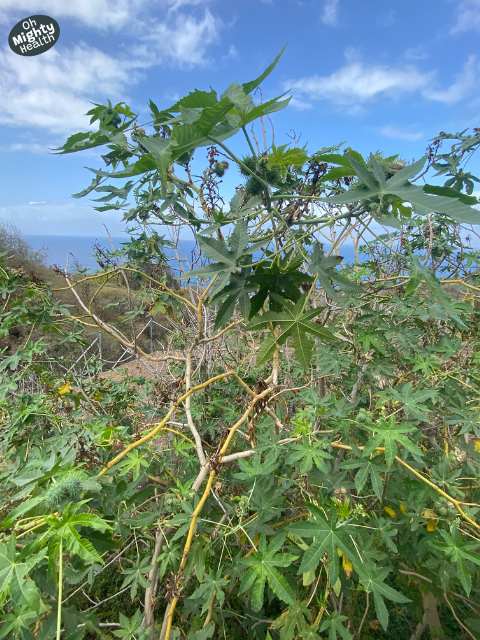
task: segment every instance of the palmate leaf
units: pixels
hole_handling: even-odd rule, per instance
[[[28,610],[18,611],[5,615],[1,621],[0,632],[0,639],[12,640],[13,639],[30,640],[33,636],[30,629],[35,620],[38,620],[38,613],[35,611],[27,609]]]
[[[234,474],[234,477],[244,481],[251,481],[264,476],[271,476],[278,467],[278,453],[277,449],[273,448],[271,450],[266,452],[258,451],[252,457],[247,460],[238,460],[240,471]]]
[[[395,458],[399,453],[400,448],[406,449],[415,456],[422,457],[422,452],[406,435],[417,431],[416,427],[406,424],[396,424],[394,415],[392,417],[382,420],[378,420],[374,425],[365,425],[365,428],[373,433],[365,446],[364,453],[367,455],[372,454],[377,448],[383,448],[386,464],[390,468]]]
[[[287,106],[291,99],[290,97],[284,98],[285,94],[282,94],[270,100],[255,106],[241,119],[240,126],[244,126],[255,120],[280,110]]]
[[[390,398],[400,403],[407,417],[419,420],[426,420],[431,410],[426,403],[429,401],[435,401],[439,393],[434,389],[414,389],[413,384],[409,382],[401,385],[395,388],[386,390],[380,394],[384,397]]]
[[[339,557],[336,550],[339,549],[349,557],[356,568],[357,555],[348,538],[349,527],[344,523],[337,522],[335,516],[328,522],[321,510],[310,504],[309,506],[312,516],[310,520],[296,523],[289,526],[287,531],[301,538],[314,538],[311,546],[305,551],[298,572],[300,574],[315,570],[325,554],[327,555],[329,578],[331,584],[335,584],[339,576]]]
[[[273,146],[267,160],[267,166],[270,168],[279,168],[283,176],[285,175],[288,168],[293,166],[297,168],[302,167],[308,158],[305,148],[293,147],[287,149],[287,145],[282,145],[278,147]]]
[[[302,366],[306,368],[311,362],[313,343],[309,335],[317,337],[325,341],[336,341],[335,336],[327,329],[311,321],[320,313],[322,309],[315,309],[305,312],[306,297],[302,296],[295,304],[285,299],[283,311],[279,312],[270,311],[255,318],[249,324],[250,330],[257,330],[271,324],[279,329],[275,337],[270,337],[261,345],[258,358],[259,363],[265,361],[271,357],[276,346],[284,344],[290,336],[293,340],[297,359]]]
[[[168,168],[172,159],[172,145],[170,141],[157,136],[153,137],[142,136],[137,138],[144,148],[148,151],[156,166],[162,178],[166,177]]]
[[[29,574],[36,565],[44,559],[46,555],[46,551],[42,550],[38,553],[31,555],[23,562],[19,557],[16,550],[15,538],[13,536],[5,543],[0,544],[0,604],[9,596],[19,599],[32,608],[37,609],[41,601],[39,592],[32,580],[29,578]]]
[[[192,277],[204,275],[215,275],[216,279],[215,283],[212,287],[211,292],[212,299],[220,292],[227,287],[233,274],[240,274],[242,270],[241,260],[255,252],[255,247],[248,247],[249,240],[245,221],[240,221],[228,239],[228,243],[224,241],[204,236],[199,235],[198,238],[204,254],[214,262],[205,266],[185,274],[185,277]]]
[[[189,597],[188,599],[196,602],[197,606],[202,608],[200,610],[202,614],[207,612],[210,603],[212,598],[215,598],[216,603],[220,606],[223,605],[225,598],[225,590],[229,584],[226,578],[221,577],[221,573],[213,574],[206,573],[201,583]]]
[[[341,469],[358,469],[354,478],[354,482],[357,493],[361,493],[368,479],[376,496],[380,501],[382,497],[384,482],[382,474],[389,469],[383,464],[379,465],[377,456],[372,458],[369,454],[367,458],[364,453],[362,457],[356,460],[348,461],[341,464]]]
[[[237,128],[224,121],[227,114],[233,107],[231,100],[225,96],[215,104],[211,106],[207,106],[200,110],[197,117],[194,122],[178,122],[172,126],[171,144],[172,158],[177,159],[197,148],[210,144],[212,136],[218,139],[223,139],[232,135],[236,132]]]
[[[63,529],[63,533],[65,549],[71,554],[77,556],[83,560],[88,564],[95,563],[103,564],[103,560],[90,540],[80,535],[76,529],[72,526],[69,526]]]
[[[329,467],[326,461],[332,457],[325,449],[325,445],[320,441],[308,438],[304,438],[293,445],[289,450],[286,461],[294,467],[298,466],[298,471],[302,474],[308,474],[314,467],[322,472],[327,472]]]
[[[413,210],[419,213],[430,213],[434,212],[443,213],[449,216],[457,222],[480,224],[480,212],[467,204],[463,200],[463,194],[450,190],[447,195],[434,195],[435,191],[429,184],[422,188],[411,183],[409,179],[417,175],[425,165],[426,156],[400,170],[387,180],[383,179],[378,169],[374,172],[357,152],[349,151],[344,155],[360,180],[360,184],[356,185],[344,193],[323,200],[327,202],[340,205],[361,201],[374,201],[381,204],[383,198],[389,196],[396,198],[399,204],[410,203]],[[392,216],[385,215],[386,224]]]
[[[218,329],[225,325],[230,320],[238,303],[242,316],[247,320],[250,314],[250,299],[248,293],[252,291],[253,287],[248,284],[248,268],[244,268],[240,273],[232,273],[228,284],[212,298],[212,302],[220,302],[215,319],[214,329]]]
[[[281,57],[283,50],[257,79],[240,85],[232,84],[219,99],[214,91],[196,91],[178,101],[166,111],[171,112],[180,112],[180,116],[173,120],[169,151],[173,160],[177,159],[199,147],[208,145],[215,141],[221,141],[233,135],[239,128],[260,117],[282,108],[288,104],[288,100],[280,100],[281,96],[275,98],[260,105],[254,105],[249,95],[273,70]]]
[[[121,585],[121,589],[130,585],[130,597],[133,602],[136,598],[139,586],[145,589],[148,587],[148,582],[146,578],[150,567],[148,558],[143,558],[136,561],[134,565],[123,570],[125,577]]]
[[[337,613],[332,613],[322,624],[320,627],[320,631],[328,631],[328,640],[337,640],[340,638],[343,640],[350,640],[354,637],[343,623],[348,621],[348,617]]]
[[[141,611],[137,610],[132,617],[128,617],[121,613],[119,615],[120,628],[112,632],[114,636],[123,640],[146,640],[146,633],[141,629],[142,623],[142,615]]]
[[[341,256],[325,256],[322,243],[316,243],[313,250],[310,260],[309,269],[312,274],[316,274],[325,291],[332,297],[338,294],[332,285],[336,284],[340,288],[353,291],[358,289],[357,285],[349,280],[338,272],[336,268],[343,259]]]
[[[79,529],[92,529],[103,533],[112,527],[102,518],[94,513],[80,512],[86,501],[81,501],[77,503],[71,503],[66,506],[60,516],[52,515],[47,518],[48,529],[36,539],[33,544],[34,548],[42,548],[48,545],[50,550],[57,549],[62,540],[64,548],[71,554],[77,556],[89,564],[104,562],[90,540],[80,534]]]
[[[385,604],[385,599],[400,604],[406,604],[411,600],[395,589],[385,583],[385,579],[389,573],[388,569],[375,567],[368,564],[362,564],[356,567],[360,579],[366,591],[373,594],[374,603],[375,609],[378,619],[384,630],[388,628],[389,616],[388,610]]]
[[[271,629],[279,631],[281,640],[297,640],[300,638],[303,640],[320,640],[320,636],[314,632],[314,626],[308,623],[310,612],[304,601],[296,600],[294,604],[289,606],[279,617],[275,619],[271,625]],[[272,640],[272,636],[267,635],[264,640]]]
[[[476,542],[466,541],[460,534],[456,525],[452,525],[449,531],[441,530],[440,535],[443,541],[439,544],[431,543],[431,546],[438,550],[445,555],[449,562],[453,562],[456,568],[458,578],[468,597],[472,588],[472,565],[480,566],[479,544]]]
[[[296,555],[279,552],[285,541],[285,536],[277,535],[271,541],[267,542],[266,537],[262,534],[257,552],[241,562],[246,569],[240,587],[240,593],[248,592],[252,609],[257,612],[262,608],[266,583],[278,598],[287,604],[293,604],[295,600],[295,592],[287,580],[278,569],[288,567],[297,559]]]
[[[299,270],[303,262],[303,256],[288,254],[282,258],[276,257],[270,262],[263,261],[255,265],[253,273],[249,278],[249,286],[257,292],[251,299],[250,317],[255,316],[262,308],[268,298],[270,311],[281,311],[284,298],[296,302],[304,295],[300,286],[311,282],[313,278]]]

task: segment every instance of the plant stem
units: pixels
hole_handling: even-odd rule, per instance
[[[270,191],[270,185],[262,177],[257,174],[252,170],[225,145],[221,142],[214,138],[210,136],[210,140],[216,145],[222,148],[229,157],[246,171],[253,177],[257,180],[267,189],[268,195]]]
[[[63,584],[63,538],[64,537],[60,538],[59,555],[58,562],[59,560],[58,577],[58,586],[57,609],[56,639],[57,640],[61,640],[61,633],[62,611]]]
[[[250,138],[246,130],[245,126],[242,126],[242,130],[243,132],[251,152],[253,157],[256,157],[255,149],[254,148]]]

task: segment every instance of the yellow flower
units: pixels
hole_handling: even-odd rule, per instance
[[[353,568],[352,564],[348,558],[344,553],[342,556],[342,567],[348,579],[349,577],[350,579],[352,572]]]
[[[57,389],[57,391],[58,395],[62,396],[70,394],[72,390],[72,387],[70,383],[66,382]]]
[[[401,501],[399,504],[399,508],[401,513],[404,514],[408,513],[407,512],[407,506],[405,502]]]
[[[430,533],[433,533],[437,528],[438,524],[438,520],[436,519],[428,519],[426,525],[426,531]]]
[[[426,509],[421,513],[422,517],[426,519],[426,532],[433,533],[437,529],[438,525],[438,517],[436,513],[431,509]]]
[[[474,449],[476,453],[480,453],[480,438],[475,438],[473,442]]]
[[[396,510],[389,506],[385,506],[384,508],[384,512],[391,518],[395,518],[397,515]]]

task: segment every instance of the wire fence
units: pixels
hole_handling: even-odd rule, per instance
[[[46,363],[52,371],[60,369],[66,379],[76,380],[94,376],[101,372],[114,369],[137,359],[137,355],[134,349],[123,347],[118,357],[114,359],[107,357],[104,353],[102,333],[99,332],[81,352],[72,362],[68,362],[64,355],[62,361],[57,360]],[[160,341],[154,330],[165,328],[151,317],[147,322],[134,338],[134,345],[141,337],[146,338],[150,354],[160,347]],[[43,385],[35,373],[21,380],[19,391],[23,393],[32,394],[42,391]],[[143,364],[148,368],[148,362]]]

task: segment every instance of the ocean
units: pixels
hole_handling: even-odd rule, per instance
[[[107,238],[101,237],[37,235],[24,235],[24,239],[33,250],[41,252],[44,258],[45,264],[49,266],[56,265],[63,268],[68,266],[70,270],[78,265],[90,271],[98,268],[95,258],[95,245],[100,244],[103,248],[118,249],[128,240],[128,236]],[[179,250],[182,256],[188,259],[194,247],[193,241],[187,240],[179,242]],[[352,263],[354,254],[352,245],[342,245],[340,253],[344,258],[345,263]]]
[[[98,268],[95,258],[95,246],[97,243],[106,248],[117,249],[121,248],[121,244],[127,240],[127,237],[102,238],[79,236],[28,235],[22,236],[32,249],[41,253],[44,258],[45,264],[49,266],[56,265],[60,267],[68,267],[80,266],[89,270],[93,270]]]

